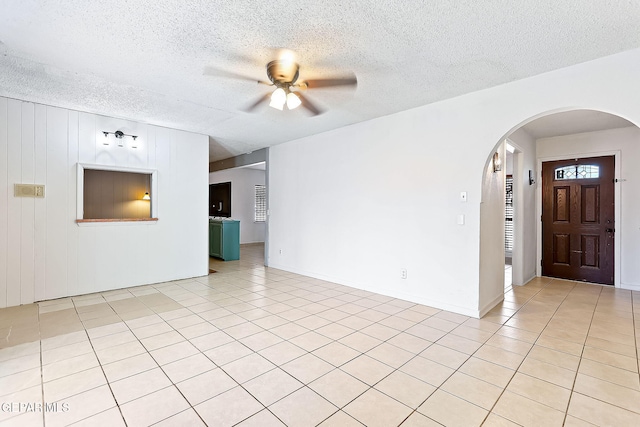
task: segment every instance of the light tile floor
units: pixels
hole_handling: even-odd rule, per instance
[[[638,369],[640,294],[595,285],[540,278],[506,293],[504,302],[481,320],[262,266],[262,245],[243,246],[240,262],[210,262],[217,273],[205,277],[87,295],[0,310],[0,331],[5,338],[0,344],[0,426],[147,426],[233,426],[397,426],[490,426],[531,425],[535,426],[640,425],[640,383]]]

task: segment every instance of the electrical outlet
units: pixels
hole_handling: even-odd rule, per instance
[[[460,195],[460,201],[463,202],[467,202],[467,192],[461,192]]]
[[[406,268],[402,268],[401,271],[401,278],[403,279],[407,279],[407,270]]]
[[[283,251],[282,249],[279,249],[279,254],[282,255]]]

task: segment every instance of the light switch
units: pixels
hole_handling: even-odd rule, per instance
[[[457,215],[457,224],[460,225],[464,225],[465,223],[465,216],[464,214],[461,214]]]
[[[460,201],[463,202],[467,202],[467,192],[461,192],[460,195]]]

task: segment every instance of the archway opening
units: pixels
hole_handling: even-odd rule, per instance
[[[630,165],[640,160],[640,130],[632,123],[619,116],[595,110],[577,109],[561,111],[552,111],[532,117],[516,126],[503,137],[488,154],[483,175],[480,238],[480,310],[482,315],[502,300],[505,291],[509,291],[508,278],[505,273],[507,260],[511,259],[511,277],[514,286],[521,286],[544,273],[541,266],[542,254],[542,180],[541,173],[543,161],[590,157],[603,154],[616,156],[615,178],[620,180],[615,188],[616,212],[616,236],[620,236],[622,227],[631,225],[620,222],[621,211],[620,206],[624,193],[628,194],[627,200],[632,197],[631,188],[622,189],[620,172],[624,160]],[[511,253],[506,243],[508,232],[506,211],[508,174],[512,178],[513,230]],[[620,264],[625,255],[619,239],[615,239],[615,285],[623,288],[625,282],[620,273]],[[496,172],[491,165],[496,152],[506,163],[508,156],[507,145],[515,148],[511,168]],[[632,272],[633,280],[640,280],[640,270]]]

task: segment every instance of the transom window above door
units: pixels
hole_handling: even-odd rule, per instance
[[[554,175],[556,180],[588,179],[599,178],[599,166],[593,165],[572,165],[556,168]]]

